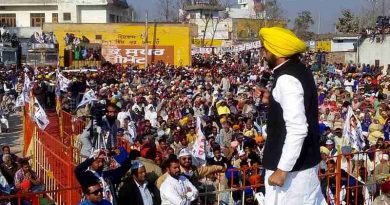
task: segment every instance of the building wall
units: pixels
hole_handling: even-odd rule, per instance
[[[78,7],[76,4],[66,3],[62,3],[58,5],[58,21],[62,23],[77,23],[79,19],[79,16],[77,8]],[[64,13],[70,13],[71,15],[71,20],[65,21],[64,18]]]
[[[123,23],[127,23],[131,22],[132,16],[131,10],[129,9],[123,9],[118,7],[112,6],[108,6],[107,13],[108,18],[110,14],[117,16],[120,18],[120,22]],[[109,23],[109,21],[106,22]],[[117,23],[119,23],[118,21]]]
[[[145,25],[142,23],[135,23],[131,24],[44,24],[43,30],[46,32],[54,32],[59,42],[60,62],[62,66],[65,47],[64,37],[66,33],[72,33],[77,37],[84,36],[90,40],[90,43],[98,43],[102,45],[102,55],[104,59],[113,63],[135,63],[143,65],[145,60],[144,41],[142,37],[145,31]],[[182,65],[190,65],[191,61],[190,51],[191,51],[190,25],[182,24],[166,24],[150,23],[148,31],[149,53],[154,49],[158,50],[154,56],[148,55],[149,62],[152,61],[163,60],[169,64]],[[158,55],[158,52],[163,52],[165,55]]]
[[[342,63],[346,64],[351,63],[357,63],[357,52],[351,51],[347,51],[345,52],[332,52],[327,54],[326,57],[327,58],[326,62],[331,63]]]
[[[349,52],[344,52],[345,54],[345,63],[352,63],[357,64],[357,52],[353,51]]]
[[[316,41],[315,46],[315,52],[319,51],[330,52],[331,52],[332,48],[331,45],[332,45],[330,40],[322,40],[320,41]]]
[[[352,39],[344,39],[343,42],[337,42],[337,41],[333,39],[331,43],[331,51],[334,52],[352,51],[356,48],[355,47],[354,45],[357,41],[358,40]]]
[[[230,24],[231,19],[218,20],[216,19],[209,19],[208,23],[206,19],[194,19],[190,22],[196,24],[198,27],[198,34],[197,38],[203,38],[204,32],[203,34],[204,30],[206,32],[205,39],[212,39],[214,35],[214,39],[221,40],[225,40],[229,39],[229,33],[231,22]],[[214,30],[216,27],[215,33],[216,34],[214,34]],[[206,29],[206,24],[207,24],[207,28]]]
[[[80,20],[79,22],[84,23],[107,23],[108,16],[107,11],[104,7],[105,6],[79,6]]]
[[[52,21],[52,13],[58,13],[57,8],[57,6],[47,6],[43,7],[31,6],[12,6],[10,7],[6,7],[2,10],[0,10],[0,14],[15,14],[16,16],[16,27],[29,27],[31,26],[31,22],[30,17],[31,13],[44,13],[45,15],[45,22],[51,23]]]
[[[359,62],[363,64],[363,63],[373,65],[375,65],[375,60],[379,60],[379,66],[383,66],[384,68],[384,72],[386,72],[388,67],[390,64],[390,35],[387,35],[382,43],[377,43],[376,41],[372,42],[370,38],[366,38],[362,39],[359,42],[359,46],[360,44],[358,51],[359,58]]]
[[[239,18],[241,19],[232,19],[233,23],[233,27],[232,25],[233,31],[232,36],[233,40],[242,41],[251,41],[258,40],[259,38],[259,32],[260,28],[265,27],[270,27],[275,26],[282,27],[286,27],[286,22],[281,20],[270,20],[266,21],[261,19],[245,19]]]
[[[225,40],[220,40],[216,39],[212,40],[213,39],[204,39],[203,46],[206,47],[221,47],[223,45],[224,41]],[[196,47],[202,47],[202,39],[196,38],[195,37],[192,41],[192,45]]]
[[[21,5],[17,6],[13,5],[8,5],[2,6],[0,2],[1,9],[0,10],[0,14],[10,14],[8,13],[16,14],[16,27],[31,27],[31,19],[30,17],[31,13],[45,13],[45,23],[52,23],[52,14],[57,12],[58,16],[58,22],[63,23],[109,23],[109,15],[111,14],[119,17],[119,22],[130,22],[132,13],[131,13],[130,9],[124,9],[115,5],[107,5],[107,0],[78,0],[76,1],[58,1],[58,4],[46,5]],[[64,13],[71,13],[71,20],[64,21]]]

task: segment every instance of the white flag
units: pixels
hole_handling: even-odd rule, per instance
[[[349,105],[344,126],[343,133],[343,137],[346,137],[349,142],[350,146],[356,150],[357,151],[361,151],[361,150],[365,145],[365,143],[360,122],[357,117],[354,113],[351,107]]]
[[[197,122],[196,129],[197,137],[195,142],[193,146],[192,152],[192,156],[195,158],[205,161],[206,159],[205,147],[205,143],[206,139],[201,129],[201,121],[200,117],[197,117]]]
[[[91,103],[93,101],[97,101],[97,99],[93,90],[92,89],[88,91],[84,94],[84,95],[82,99],[82,100],[77,107],[78,108],[87,104]]]
[[[23,94],[20,94],[17,98],[15,104],[15,108],[22,107],[24,106]]]
[[[22,90],[22,94],[25,102],[29,102],[29,94],[31,87],[31,82],[27,74],[28,73],[25,73],[24,78],[24,85]]]
[[[34,102],[34,120],[37,124],[40,129],[44,130],[47,126],[49,123],[48,117],[47,116],[44,110],[39,103],[35,97]]]
[[[59,72],[58,71],[57,77],[59,82],[60,90],[63,91],[67,91],[68,88],[70,83],[72,82],[64,76]]]

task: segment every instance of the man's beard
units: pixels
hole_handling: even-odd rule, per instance
[[[115,117],[108,116],[106,117],[107,121],[111,124],[109,125],[113,125],[113,122],[114,124],[117,118]]]
[[[171,176],[172,177],[176,179],[179,179],[180,177],[180,173],[169,173]]]
[[[266,60],[268,64],[268,66],[270,69],[274,69],[276,66],[276,61],[277,59],[275,55],[272,55],[271,58]]]

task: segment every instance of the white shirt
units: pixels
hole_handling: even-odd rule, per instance
[[[347,80],[344,81],[345,90],[351,93],[352,91],[352,87],[354,84],[354,80],[349,81]]]
[[[178,180],[174,178],[168,174],[168,176],[162,184],[160,188],[160,193],[162,202],[161,205],[188,205],[198,197],[198,191],[186,177],[182,176],[180,176]]]
[[[120,123],[120,127],[123,128],[124,128],[124,121],[127,117],[131,117],[130,116],[129,112],[123,111],[122,111],[118,113],[117,118],[117,119]]]
[[[143,202],[144,205],[153,205],[153,201],[152,196],[147,187],[147,182],[143,183],[143,185],[139,185],[137,181],[135,180],[134,180],[141,194]]]
[[[304,141],[308,133],[308,125],[305,113],[304,100],[304,91],[300,81],[296,78],[290,75],[282,75],[277,79],[275,87],[272,92],[272,94],[276,102],[278,102],[283,110],[283,116],[285,123],[287,132],[283,148],[281,157],[278,165],[278,169],[285,171],[291,171],[293,168],[300,154],[302,147]],[[286,61],[275,68],[276,69],[288,61]]]

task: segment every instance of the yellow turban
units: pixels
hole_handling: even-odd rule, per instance
[[[324,155],[329,155],[330,153],[329,149],[323,146],[320,147],[320,152],[326,154]]]
[[[188,117],[185,117],[179,121],[179,124],[182,126],[186,125],[188,123],[189,119]]]
[[[302,53],[306,52],[306,44],[301,40],[290,30],[279,27],[274,27],[270,28],[264,28],[260,29],[260,38],[264,46],[267,50],[273,54],[278,57],[289,57],[295,54]]]

